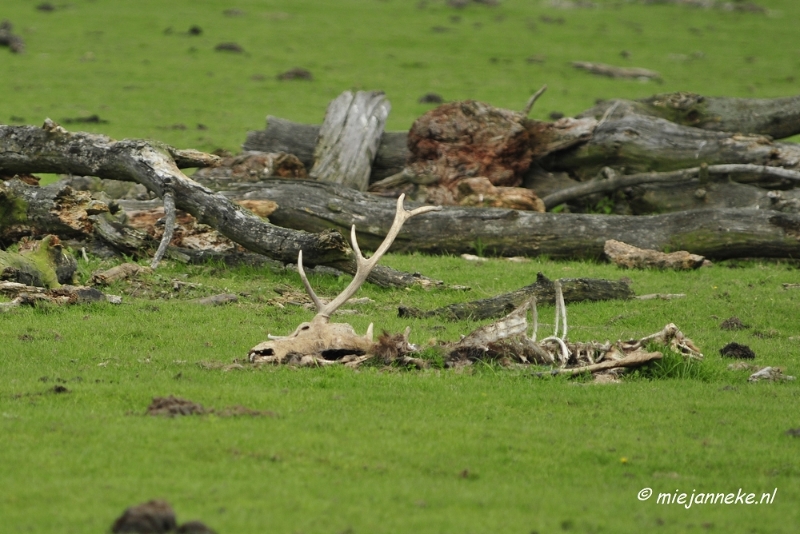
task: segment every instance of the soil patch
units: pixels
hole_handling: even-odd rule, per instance
[[[755,354],[750,347],[733,342],[731,342],[721,349],[720,348],[720,353],[723,357],[727,357],[741,359],[755,359]]]
[[[228,407],[218,410],[211,408],[206,408],[202,405],[189,400],[171,395],[167,397],[154,397],[151,403],[147,408],[146,415],[174,417],[176,416],[213,414],[222,417],[251,416],[260,416],[277,417],[274,412],[266,410],[255,410],[239,405]]]

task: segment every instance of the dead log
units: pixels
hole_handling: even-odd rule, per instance
[[[732,181],[742,181],[748,183],[760,183],[771,188],[782,189],[787,187],[800,186],[800,171],[771,166],[744,164],[723,164],[709,166],[705,165],[663,173],[640,173],[629,175],[618,175],[608,167],[602,168],[607,179],[597,179],[555,192],[542,199],[547,209],[593,194],[610,192],[629,187],[646,184],[663,184],[671,186],[684,183],[692,186],[693,191],[709,185],[709,180],[712,176],[722,184]],[[767,206],[771,203],[766,190],[751,188],[744,189],[755,193],[756,199],[750,194],[743,205],[735,202],[736,194],[729,188],[725,188],[726,207],[756,207]],[[696,200],[707,203],[708,199],[703,195],[694,194]],[[701,206],[696,203],[688,209],[695,209]],[[762,199],[767,199],[767,203],[758,203]],[[677,211],[673,209],[664,211]]]
[[[710,97],[688,92],[677,92],[656,95],[635,101],[620,99],[602,101],[592,108],[579,114],[576,118],[591,118],[600,119],[612,105],[617,107],[615,114],[636,114],[661,118],[679,124],[707,130],[746,134],[767,135],[776,140],[800,134],[800,96],[766,99],[756,99],[717,97]]]
[[[634,67],[621,67],[598,63],[576,61],[571,63],[575,69],[584,70],[595,75],[617,78],[650,79],[661,79],[661,75],[655,71],[647,69]]]
[[[680,125],[664,119],[635,114],[618,116],[614,112],[596,128],[588,141],[575,147],[550,154],[541,160],[541,166],[550,171],[566,171],[584,181],[591,179],[604,167],[624,168],[626,173],[670,171],[693,167],[703,163],[709,166],[720,164],[748,164],[800,170],[800,145],[792,143],[777,143],[764,136],[742,135],[704,130]]]
[[[651,250],[640,249],[619,241],[610,240],[605,243],[604,252],[610,261],[621,267],[628,268],[650,268],[680,270],[691,270],[703,266],[706,258],[684,251],[667,253]]]
[[[268,115],[266,130],[248,132],[246,140],[243,146],[243,150],[265,152],[284,152],[294,154],[308,169],[314,165],[314,151],[320,130],[320,125],[305,125]],[[539,158],[551,152],[561,150],[586,141],[591,135],[597,121],[591,118],[577,119],[565,118],[552,123],[525,119],[524,113],[518,113],[521,123],[525,125],[529,139],[536,140],[530,147],[530,157]],[[403,171],[411,155],[408,132],[384,132],[380,140],[370,174],[370,183],[375,183],[397,175]],[[410,172],[405,181],[426,181]],[[516,164],[524,173],[528,166]]]
[[[48,288],[56,288],[72,282],[77,268],[77,263],[74,257],[65,252],[61,243],[57,236],[48,235],[38,242],[26,241],[22,242],[18,254],[0,250],[0,280],[10,281],[32,286]]]
[[[359,91],[354,94],[350,91],[346,91],[329,104],[324,123],[321,128],[314,153],[314,165],[310,172],[311,176],[320,181],[340,184],[363,191],[367,189],[370,179],[371,169],[391,106],[383,93]]]
[[[51,234],[57,235],[63,238],[86,238],[92,234],[91,216],[109,212],[109,207],[104,202],[93,199],[88,192],[74,190],[64,183],[56,183],[42,188],[30,185],[21,180],[13,179],[0,182],[0,235],[0,240],[5,246],[18,241],[21,237]]]
[[[328,265],[349,273],[356,273],[354,255],[338,232],[308,233],[275,226],[195,182],[180,172],[179,166],[201,167],[214,164],[218,161],[216,157],[190,150],[179,150],[157,142],[133,139],[117,141],[102,135],[69,132],[48,119],[42,128],[30,126],[0,126],[0,176],[27,173],[50,173],[84,175],[140,183],[161,197],[170,189],[174,196],[176,207],[193,215],[202,223],[211,226],[228,238],[248,249],[286,263],[293,262],[300,251],[304,251],[308,265]],[[441,284],[435,281],[385,268],[372,270],[370,281],[379,285],[402,286],[412,283]],[[19,207],[15,213],[27,210],[27,206]]]
[[[295,178],[307,178],[308,174],[305,166],[295,155],[282,152],[273,153],[255,152],[245,152],[235,156],[222,158],[218,166],[200,169],[192,175],[192,179],[213,190],[223,189],[230,183],[241,183],[251,181],[255,182],[268,177]]]
[[[590,214],[564,214],[517,211],[508,209],[445,207],[442,211],[425,215],[408,222],[394,244],[394,250],[401,252],[416,251],[435,254],[444,253],[454,254],[473,253],[479,244],[485,254],[499,256],[535,256],[544,254],[554,258],[602,258],[606,240],[614,239],[642,248],[658,250],[684,250],[713,259],[745,257],[800,257],[800,215],[761,210],[721,209],[688,211],[648,216],[609,216]],[[234,198],[274,200],[279,207],[270,217],[271,221],[284,227],[316,232],[328,229],[346,230],[355,223],[360,242],[372,248],[377,246],[391,225],[394,201],[334,185],[300,180],[271,180],[254,186],[250,184],[239,189],[233,187],[222,194]]]
[[[485,299],[450,305],[433,310],[425,311],[410,307],[401,306],[398,311],[399,317],[432,317],[437,316],[452,320],[481,320],[500,317],[509,313],[533,297],[540,303],[555,303],[555,283],[539,272],[534,283],[517,290]],[[557,280],[561,285],[565,302],[595,301],[632,298],[634,294],[628,283],[621,280],[617,281],[584,278],[568,279]]]
[[[0,281],[0,294],[13,299],[9,302],[0,304],[0,311],[5,311],[18,306],[36,306],[41,304],[65,305],[98,302],[108,302],[112,304],[119,304],[123,301],[119,296],[105,294],[94,288],[83,286],[62,285],[56,288],[46,288],[26,285],[21,283]]]
[[[248,132],[245,142],[242,146],[244,150],[266,152],[283,152],[294,154],[308,169],[312,168],[314,161],[314,152],[320,130],[320,125],[307,125],[272,116],[267,116],[267,129]],[[409,152],[407,146],[407,132],[384,132],[382,136],[374,159],[370,176],[370,181],[377,181],[398,173],[404,168]]]

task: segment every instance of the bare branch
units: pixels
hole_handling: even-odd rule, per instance
[[[166,191],[163,196],[163,204],[165,212],[165,226],[163,236],[156,253],[153,258],[150,265],[151,269],[156,269],[161,260],[166,252],[174,233],[176,221],[176,208],[173,194],[171,189]]]
[[[522,112],[523,116],[527,117],[530,113],[536,101],[547,89],[547,85],[545,84],[536,92],[530,97],[524,108]]]

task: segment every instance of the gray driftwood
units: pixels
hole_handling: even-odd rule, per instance
[[[780,139],[800,134],[800,95],[789,97],[766,99],[755,99],[720,97],[710,97],[688,92],[676,92],[656,95],[635,101],[620,99],[604,101],[577,116],[599,118],[612,106],[616,106],[615,114],[636,114],[662,118],[678,124],[709,130],[735,133],[767,135],[775,139]]]
[[[346,91],[329,104],[325,119],[321,128],[314,153],[314,165],[310,172],[311,176],[320,181],[340,184],[363,191],[367,189],[369,182],[371,169],[391,106],[384,93],[359,91],[354,94],[350,91]]]
[[[626,174],[645,172],[678,170],[697,166],[702,163],[709,165],[728,164],[742,164],[765,165],[800,170],[800,144],[774,142],[765,136],[736,134],[706,130],[680,125],[664,119],[636,114],[618,114],[613,110],[607,119],[599,124],[587,142],[573,148],[550,154],[541,161],[542,166],[550,171],[563,170],[582,180],[590,180],[604,167],[624,168]]]
[[[695,192],[701,187],[708,191],[709,180],[714,179],[718,184],[726,184],[731,181],[751,183],[760,183],[767,187],[783,189],[787,187],[800,186],[800,171],[771,166],[747,164],[721,164],[712,166],[703,165],[674,171],[659,173],[654,172],[619,175],[609,168],[603,168],[606,179],[597,179],[555,192],[542,198],[547,209],[593,194],[610,192],[629,187],[646,184],[662,184],[670,187],[679,184],[689,184]],[[766,207],[772,202],[767,197],[767,191],[763,188],[729,188],[723,186],[725,197],[728,197],[728,207],[736,207],[737,192],[739,189],[752,193],[742,198],[742,202],[754,207],[759,205],[759,200],[764,201]],[[697,201],[692,208],[697,208],[703,206],[698,202],[708,202],[704,194],[695,194]]]
[[[248,132],[246,140],[243,146],[244,150],[267,152],[284,152],[293,154],[299,158],[308,169],[312,168],[314,161],[314,152],[321,126],[302,124],[272,116],[268,116],[266,129]],[[398,173],[403,169],[409,154],[407,147],[407,132],[383,132],[373,163],[370,177],[372,181],[380,180]]]
[[[307,265],[328,265],[349,273],[356,273],[355,256],[339,232],[329,230],[316,234],[275,226],[188,178],[179,169],[216,164],[217,157],[190,150],[179,150],[157,142],[133,139],[119,141],[100,135],[67,131],[48,119],[43,127],[23,126],[0,126],[0,176],[30,173],[50,173],[84,175],[140,183],[161,197],[171,189],[176,207],[195,216],[199,221],[212,227],[228,238],[248,249],[286,263],[295,262],[299,251],[304,251]],[[436,285],[436,281],[379,266],[371,272],[370,281],[384,286],[406,286],[410,283]],[[29,205],[25,205],[25,218],[29,218]]]
[[[800,215],[763,210],[721,209],[688,211],[648,216],[610,216],[591,214],[567,214],[526,212],[507,209],[446,207],[441,211],[410,220],[393,245],[393,250],[459,254],[474,252],[478,242],[486,254],[501,256],[535,256],[544,254],[554,258],[601,258],[606,240],[615,239],[642,248],[661,250],[684,250],[713,259],[745,257],[797,257],[800,253]],[[222,194],[235,198],[267,198],[279,204],[269,220],[280,226],[314,232],[330,229],[346,230],[355,223],[360,244],[375,248],[391,225],[394,201],[334,185],[302,180],[269,180],[256,185],[248,184],[239,191],[234,187]]]

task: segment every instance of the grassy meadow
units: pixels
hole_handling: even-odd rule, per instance
[[[103,533],[126,507],[157,497],[171,502],[180,522],[199,518],[220,533],[572,532],[591,533],[676,532],[794,533],[800,524],[800,438],[785,433],[800,426],[799,381],[750,384],[747,371],[730,371],[718,350],[731,341],[750,346],[759,365],[781,366],[788,375],[800,375],[800,289],[783,289],[800,281],[797,262],[729,261],[688,273],[628,271],[596,262],[554,262],[542,257],[518,264],[496,259],[474,264],[455,257],[388,255],[382,263],[473,288],[469,291],[388,290],[365,285],[358,294],[373,300],[337,317],[363,332],[369,323],[392,332],[411,326],[415,344],[457,340],[480,323],[396,318],[398,304],[430,308],[494,295],[532,283],[539,270],[549,277],[629,277],[637,294],[686,293],[685,299],[571,304],[568,308],[571,340],[640,338],[673,321],[705,352],[706,360],[691,365],[673,357],[613,385],[594,385],[582,379],[537,378],[529,371],[480,365],[464,370],[226,368],[269,334],[285,334],[314,313],[300,306],[274,303],[287,288],[303,291],[296,273],[246,267],[188,266],[168,261],[154,274],[112,286],[107,292],[122,295],[124,304],[18,309],[0,316],[0,531],[12,533]],[[388,128],[404,129],[431,106],[416,100],[431,91],[449,100],[471,98],[518,109],[541,84],[550,86],[532,113],[541,119],[554,110],[570,115],[590,107],[597,98],[640,97],[679,89],[721,96],[770,97],[799,94],[800,42],[795,35],[800,5],[792,0],[757,0],[770,11],[762,14],[621,1],[597,1],[595,9],[558,9],[549,1],[504,0],[497,7],[473,3],[460,10],[439,1],[364,0],[316,1],[141,1],[75,0],[42,12],[33,1],[3,0],[0,13],[27,42],[23,56],[0,47],[0,124],[39,124],[48,116],[70,129],[161,140],[183,148],[238,150],[247,130],[262,128],[267,114],[304,122],[321,122],[327,102],[346,89],[384,89],[393,105]],[[221,410],[234,405],[273,414],[229,417],[222,413],[169,419],[143,415],[152,397],[172,394]],[[656,504],[658,493],[738,493],[777,493],[772,504]],[[662,73],[663,83],[597,78],[568,66],[578,60],[651,68]],[[310,281],[322,296],[333,296],[347,285],[347,276],[314,275]],[[197,305],[192,299],[223,292],[238,293],[240,302],[220,308]],[[112,265],[91,257],[79,260],[79,281],[85,283],[93,270]],[[277,75],[296,66],[310,70],[314,80],[279,81]],[[719,324],[735,315],[749,328],[726,332]],[[214,51],[221,42],[238,42],[244,53]],[[63,119],[93,116],[109,122],[68,124]],[[542,306],[541,321],[552,322],[553,307]],[[655,494],[644,502],[636,496],[647,487]]]

